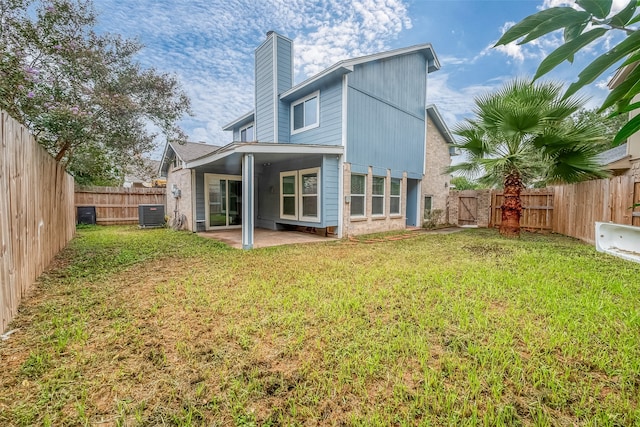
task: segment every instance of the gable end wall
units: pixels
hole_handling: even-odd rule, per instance
[[[423,174],[425,153],[425,117],[427,72],[427,61],[423,55],[416,53],[360,65],[348,77],[348,89],[347,158],[353,170],[360,171],[370,166],[376,168],[391,169],[393,176],[406,172],[409,178],[421,179]]]

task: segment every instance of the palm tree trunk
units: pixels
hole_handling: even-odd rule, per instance
[[[502,219],[499,231],[502,236],[516,238],[520,236],[520,220],[522,209],[520,194],[523,188],[522,180],[517,172],[511,172],[504,178],[504,192],[503,203],[501,207],[502,215]]]

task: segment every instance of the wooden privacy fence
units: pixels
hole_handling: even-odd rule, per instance
[[[166,188],[134,188],[112,187],[77,187],[75,190],[75,206],[94,206],[96,209],[96,222],[100,225],[113,225],[138,224],[138,205],[143,204],[166,204]]]
[[[466,196],[463,194],[461,194],[458,199],[458,225],[464,226],[467,225],[477,225],[478,215],[478,201],[477,197],[471,196]]]
[[[633,204],[640,203],[640,182],[636,182],[633,176],[620,176],[607,179],[588,181],[576,184],[557,186],[541,189],[527,189],[521,195],[523,210],[520,225],[525,229],[551,231],[580,239],[593,244],[595,240],[595,221],[640,226],[640,207],[632,209]],[[491,201],[488,207],[490,227],[498,227],[501,223],[501,206],[503,202],[503,191],[493,190],[491,194]],[[465,226],[468,222],[466,213],[460,209],[452,209],[455,215],[448,220],[452,223]],[[450,197],[460,199],[460,203],[472,204],[466,200],[474,197],[473,191],[451,192]],[[482,200],[488,190],[474,192],[477,200]],[[485,215],[482,211],[484,207],[478,206],[477,218],[481,218]]]
[[[595,244],[595,221],[632,225],[640,225],[640,217],[634,217],[634,212],[639,210],[630,208],[640,201],[640,182],[636,183],[633,176],[621,176],[608,179],[589,181],[577,184],[553,187],[556,207],[554,214],[553,231],[580,239]]]
[[[74,193],[74,180],[35,140],[26,129],[4,112],[0,112],[0,331],[4,331],[15,314],[22,298],[53,258],[69,241],[75,233]]]
[[[521,220],[521,227],[526,229],[537,230],[552,230],[552,223],[554,206],[554,190],[550,188],[542,189],[531,189],[524,191],[521,195],[521,200],[523,208]],[[491,214],[490,225],[497,227],[501,224],[502,206],[504,198],[504,193],[501,189],[500,191],[492,191],[491,198]]]

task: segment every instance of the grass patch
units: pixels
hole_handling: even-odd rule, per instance
[[[416,234],[413,238],[334,242],[239,251],[194,235],[164,229],[141,230],[131,227],[83,228],[23,305],[11,328],[21,329],[0,345],[0,425],[110,424],[115,425],[424,425],[638,425],[640,382],[640,266],[595,252],[592,247],[562,236],[525,235],[519,240],[503,240],[492,230],[471,230],[449,235]]]

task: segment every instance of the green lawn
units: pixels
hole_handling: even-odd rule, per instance
[[[361,425],[584,425],[601,426],[640,425],[640,266],[595,252],[594,248],[569,238],[526,234],[519,240],[503,240],[492,230],[471,230],[449,235],[421,235],[414,238],[371,243],[347,241],[240,251],[188,233],[120,227],[82,229],[25,301],[11,328],[21,329],[0,345],[0,425]]]

